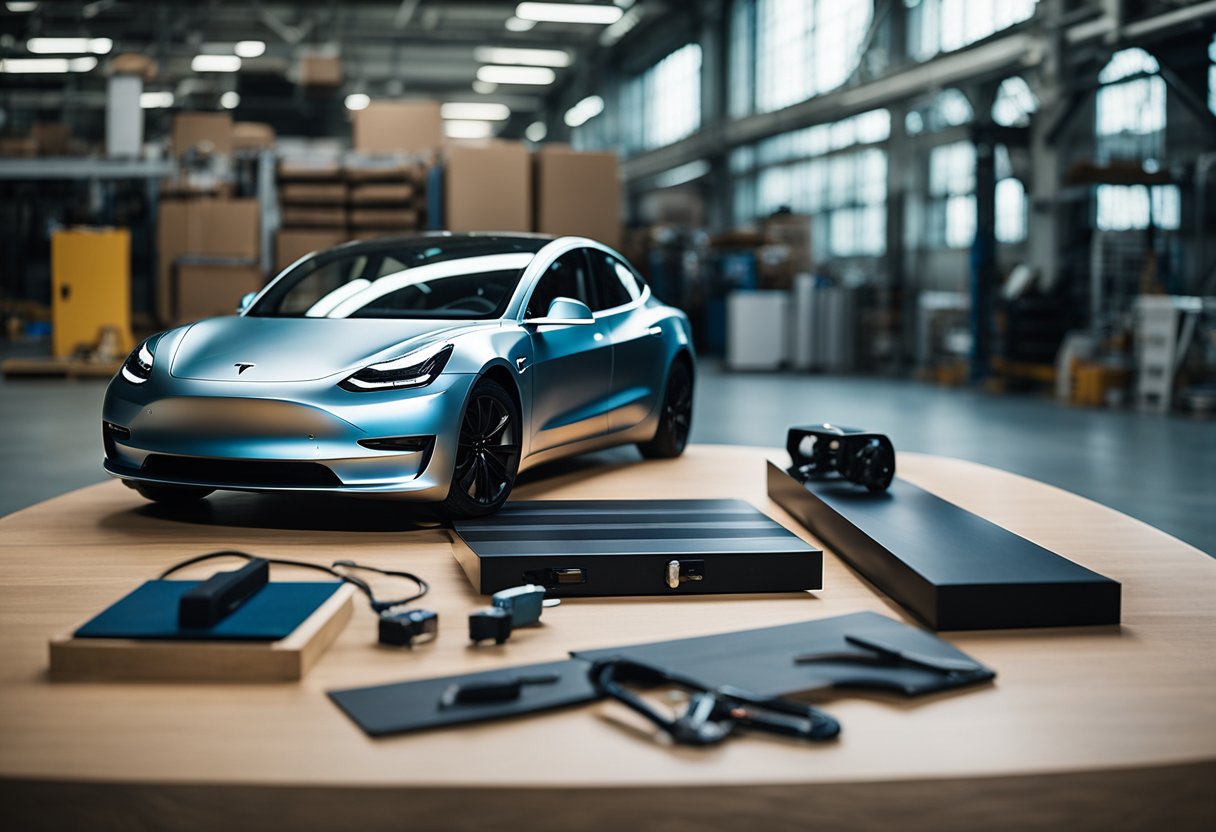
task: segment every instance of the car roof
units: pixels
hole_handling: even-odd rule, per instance
[[[445,231],[424,231],[426,232],[396,233],[370,239],[349,241],[329,250],[347,253],[369,252],[422,245],[439,240],[449,244],[467,243],[471,247],[492,246],[496,243],[501,244],[504,250],[529,250],[535,252],[557,237],[546,234],[515,232],[476,232],[456,233]]]

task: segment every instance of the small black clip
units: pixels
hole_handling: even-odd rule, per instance
[[[440,700],[440,707],[445,708],[461,705],[488,704],[513,701],[521,696],[523,687],[529,685],[548,685],[557,683],[561,679],[558,673],[486,679],[461,683],[454,683],[444,690]]]
[[[432,611],[420,609],[410,609],[399,612],[382,612],[379,620],[378,639],[380,644],[412,647],[415,640],[430,640],[436,637],[438,629],[438,614]]]
[[[491,597],[492,607],[473,611],[469,616],[469,637],[475,643],[492,638],[497,644],[503,644],[510,636],[515,628],[539,623],[545,604],[545,588],[534,583],[498,591]]]

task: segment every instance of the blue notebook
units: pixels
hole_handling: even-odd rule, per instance
[[[341,586],[340,581],[306,582],[270,582],[235,611],[211,628],[179,628],[178,609],[180,596],[201,582],[192,580],[149,580],[79,628],[74,635],[78,638],[118,638],[141,639],[274,641],[287,637]]]

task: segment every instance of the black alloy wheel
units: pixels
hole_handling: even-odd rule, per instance
[[[450,517],[475,516],[488,514],[498,510],[506,500],[514,484],[518,468],[520,449],[519,416],[513,400],[501,386],[484,378],[474,386],[467,403],[459,434],[453,479],[448,497],[440,507],[441,513]]]
[[[693,396],[693,378],[687,366],[681,361],[676,361],[670,368],[661,409],[659,422],[655,436],[651,441],[637,444],[643,457],[654,459],[679,457],[686,448],[691,427]]]

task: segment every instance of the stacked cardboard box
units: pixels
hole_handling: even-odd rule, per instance
[[[443,124],[438,101],[375,101],[362,110],[353,112],[353,148],[356,153],[366,155],[430,154],[435,152],[443,145]]]
[[[617,155],[609,152],[576,152],[565,144],[543,145],[534,155],[536,208],[536,230],[541,233],[589,237],[614,247],[619,247],[621,232],[620,207],[620,187]]]
[[[445,149],[443,165],[443,196],[444,228],[454,232],[481,231],[526,232],[533,230],[533,181],[530,153],[521,142],[494,141],[481,144],[454,144]]]
[[[361,239],[393,233],[418,230],[424,227],[426,167],[421,161],[411,161],[403,157],[366,157],[351,155],[346,162],[346,174],[349,190],[349,219],[353,237]]]
[[[338,157],[321,154],[316,156],[296,156],[281,160],[278,172],[281,228],[276,235],[275,265],[278,272],[308,253],[333,247],[349,239],[347,206],[348,186]]]
[[[239,298],[229,299],[227,291],[219,291],[232,280],[216,278],[216,271],[182,274],[178,264],[190,258],[221,259],[220,272],[237,270],[245,282],[264,282],[264,277],[256,264],[260,254],[260,235],[259,208],[256,198],[198,198],[161,199],[158,215],[158,266],[156,299],[158,320],[164,325],[196,319],[210,313],[213,304],[197,304],[197,298],[213,295],[221,300],[225,310],[231,312]]]
[[[812,266],[811,253],[811,218],[805,215],[789,213],[776,213],[764,221],[764,233],[766,244],[756,249],[757,274],[759,287],[763,289],[791,289],[796,275],[809,272]]]

